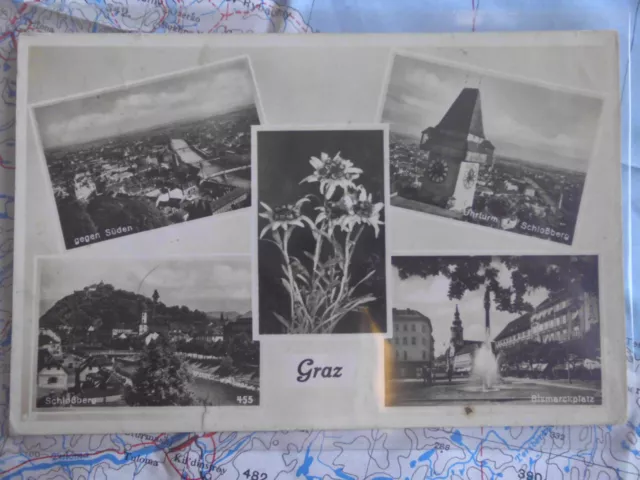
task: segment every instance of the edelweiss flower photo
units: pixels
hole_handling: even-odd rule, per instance
[[[364,128],[353,127],[343,130],[289,130],[255,129],[253,140],[257,146],[253,161],[258,174],[253,193],[258,200],[254,218],[257,223],[257,232],[258,296],[256,300],[260,334],[386,333],[388,320],[386,286],[386,217],[385,171],[386,131],[384,127]]]

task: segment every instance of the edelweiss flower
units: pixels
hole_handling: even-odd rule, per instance
[[[268,230],[276,231],[281,227],[285,232],[288,228],[298,226],[303,228],[306,221],[311,226],[313,225],[312,221],[306,216],[301,214],[301,209],[303,204],[309,201],[306,196],[294,204],[286,204],[273,208],[269,207],[265,202],[260,202],[265,212],[258,214],[269,221],[268,225],[264,227],[260,233],[261,239]]]
[[[316,225],[325,221],[331,230],[340,224],[345,215],[349,213],[344,201],[341,200],[337,202],[327,201],[324,206],[318,207],[314,210],[320,211],[315,220]]]
[[[310,164],[314,167],[315,172],[302,180],[300,183],[309,182],[320,182],[320,192],[324,194],[327,199],[332,197],[337,187],[346,188],[353,185],[353,180],[357,179],[363,171],[359,168],[353,167],[353,163],[349,160],[342,158],[339,151],[332,159],[328,154],[322,152],[321,158],[311,157]]]
[[[384,204],[380,202],[374,204],[372,201],[372,195],[367,193],[363,186],[359,186],[359,195],[344,195],[349,205],[349,214],[344,217],[341,222],[342,228],[347,231],[351,231],[354,226],[362,223],[370,225],[374,228],[376,239],[379,233],[379,226],[385,222],[380,221],[380,213],[383,208]]]

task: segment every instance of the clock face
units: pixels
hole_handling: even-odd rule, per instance
[[[465,174],[463,181],[464,185],[465,188],[470,189],[474,184],[476,179],[476,175],[475,170],[471,169],[469,169]]]
[[[429,161],[427,168],[427,175],[429,180],[435,183],[440,183],[444,182],[448,174],[449,167],[445,161],[439,158],[434,158]]]

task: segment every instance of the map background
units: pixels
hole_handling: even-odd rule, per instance
[[[0,189],[0,376],[0,473],[3,478],[159,478],[248,478],[256,471],[260,480],[275,478],[519,478],[521,474],[538,473],[544,478],[640,478],[640,383],[639,379],[640,339],[633,335],[638,303],[633,296],[634,277],[640,258],[632,254],[640,236],[633,231],[640,204],[635,188],[640,161],[635,156],[640,127],[632,108],[639,70],[634,44],[639,2],[627,0],[540,0],[536,1],[476,0],[439,2],[411,0],[294,0],[290,2],[198,0],[183,2],[172,0],[18,2],[0,1]],[[142,32],[255,32],[282,31],[294,33],[322,32],[417,32],[564,29],[618,29],[620,36],[622,129],[626,275],[630,413],[628,425],[606,426],[475,429],[422,429],[347,431],[176,434],[168,435],[107,435],[44,437],[8,437],[6,418],[9,378],[14,157],[15,53],[21,34],[27,31],[89,32],[119,30]]]

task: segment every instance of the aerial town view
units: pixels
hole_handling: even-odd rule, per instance
[[[601,107],[601,99],[488,75],[397,54],[394,62],[383,113],[383,121],[390,123],[390,158],[391,204],[399,207],[567,244],[572,244],[593,141],[596,135]]]
[[[41,264],[41,315],[39,324],[36,401],[37,408],[120,406],[259,405],[259,343],[252,340],[252,315],[249,295],[250,268],[248,259],[220,259],[179,262],[119,261],[98,261],[91,263],[89,270],[80,262],[63,263],[55,258]],[[212,296],[206,301],[201,294],[190,294],[196,285],[203,285]],[[228,275],[232,268],[236,272],[231,280]]]
[[[251,125],[260,124],[258,111],[254,101],[253,81],[245,58],[184,75],[82,99],[74,99],[36,109],[36,116],[65,245],[68,249],[243,208],[250,205],[250,135]]]

